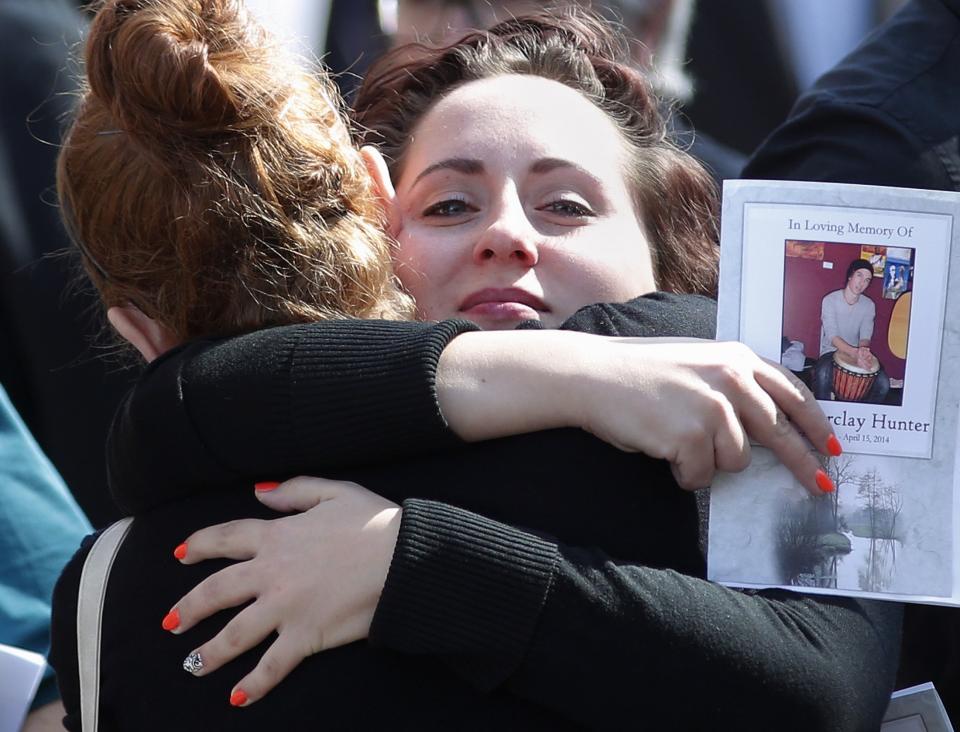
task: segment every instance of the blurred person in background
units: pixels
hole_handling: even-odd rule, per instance
[[[104,523],[118,515],[107,495],[104,447],[107,425],[120,395],[122,377],[108,374],[104,364],[95,360],[86,340],[95,332],[84,312],[94,301],[92,297],[68,299],[64,296],[75,273],[64,261],[46,258],[68,245],[52,195],[61,116],[71,108],[73,86],[67,60],[72,46],[79,41],[84,21],[74,4],[65,0],[5,0],[0,3],[0,173],[0,384],[0,409],[0,643],[47,655],[49,647],[51,594],[58,575],[90,526],[65,484],[28,429],[24,418],[63,471],[75,482],[82,502]],[[61,729],[63,712],[51,667],[47,668],[24,727],[25,732]]]
[[[0,386],[0,643],[44,654],[49,652],[51,600],[54,585],[61,571],[90,527],[55,469],[40,450]],[[52,667],[47,666],[23,732],[43,732],[62,728],[63,707],[60,701]]]
[[[572,4],[588,6],[622,22],[626,30],[655,55],[654,75],[660,94],[682,104],[685,117],[680,131],[697,128],[693,152],[711,167],[717,179],[735,177],[748,154],[785,118],[798,94],[856,44],[875,25],[889,17],[904,0],[851,0],[840,5],[823,0],[801,4],[790,0],[732,0],[722,3],[698,3],[693,0],[497,0],[329,0],[321,3],[287,0],[278,16],[268,0],[253,0],[250,7],[279,35],[310,39],[307,46],[323,58],[349,101],[370,64],[390,46],[413,41],[447,43],[466,29],[487,28],[499,19],[545,8],[561,9]],[[650,53],[638,47],[638,64],[650,68]],[[750,111],[745,114],[729,115],[732,108]]]
[[[80,272],[73,262],[53,255],[66,249],[68,242],[58,216],[53,189],[61,120],[72,107],[75,86],[68,60],[70,51],[80,39],[85,22],[75,3],[65,0],[5,0],[0,3],[0,181],[0,378],[19,413],[95,525],[103,525],[120,516],[107,494],[104,450],[107,428],[121,396],[130,383],[127,374],[116,365],[104,362],[90,343],[100,329],[93,316],[96,297],[72,287]]]
[[[674,134],[693,156],[706,166],[717,181],[738,176],[745,160],[744,156],[701,133],[695,133],[679,109],[693,99],[694,83],[685,70],[687,59],[687,41],[695,12],[695,0],[601,0],[597,2],[566,0],[547,2],[540,0],[398,0],[380,5],[395,8],[393,18],[384,11],[383,22],[393,31],[393,46],[416,42],[439,46],[455,42],[469,30],[489,28],[499,21],[546,8],[560,10],[573,6],[588,7],[609,19],[621,23],[625,32],[631,39],[631,53],[634,66],[648,73],[656,90],[674,112],[671,119]]]

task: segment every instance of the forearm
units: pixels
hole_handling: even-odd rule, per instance
[[[502,685],[521,666],[561,558],[556,543],[456,507],[437,502],[411,499],[404,502],[400,531],[387,579],[370,630],[370,643],[404,653],[455,659],[456,670],[478,688],[489,691]]]
[[[404,652],[445,657],[462,676],[485,690],[499,686],[593,728],[621,728],[624,719],[641,718],[654,727],[765,729],[876,729],[890,692],[899,639],[899,605],[861,604],[849,599],[816,599],[786,592],[742,593],[670,571],[614,562],[602,552],[565,547],[452,507],[407,501],[401,538],[371,634],[372,642]],[[509,609],[485,588],[499,587],[502,574],[521,599]]]
[[[584,334],[655,339],[660,337],[711,338],[715,335],[716,302],[700,296],[653,293],[624,303],[591,305],[580,309],[556,331],[489,332],[460,336],[443,351],[437,374],[437,390],[441,411],[455,433],[467,442],[560,427],[589,427],[583,421],[589,410],[591,379],[613,361],[600,361],[596,354],[610,343]]]
[[[108,440],[111,489],[127,511],[136,512],[193,492],[201,485],[205,490],[260,480],[278,480],[298,474],[321,473],[342,466],[434,450],[459,442],[445,423],[437,405],[435,389],[436,364],[444,347],[459,334],[473,328],[469,323],[453,321],[435,324],[376,321],[328,321],[319,323],[270,329],[215,343],[199,343],[152,365],[121,407]]]
[[[898,655],[901,609],[898,605],[841,598],[811,597],[777,589],[747,594],[674,572],[613,562],[597,551],[562,548],[563,559],[523,665],[509,684],[516,692],[528,697],[548,695],[552,685],[565,684],[569,693],[556,694],[560,712],[588,721],[589,710],[581,710],[572,690],[582,686],[590,691],[597,707],[607,695],[622,698],[625,705],[641,689],[644,718],[667,728],[680,716],[690,729],[877,730],[892,690]],[[565,659],[556,642],[561,637],[568,648],[594,649],[595,659]],[[611,710],[602,725],[615,729],[619,710]],[[594,679],[597,669],[608,669],[603,679]]]
[[[268,343],[241,344],[241,339],[226,343],[221,351],[209,351],[189,366],[185,394],[194,401],[189,410],[198,430],[221,461],[231,461],[231,468],[245,475],[270,478],[270,474],[291,475],[308,471],[318,471],[433,450],[456,441],[447,429],[437,405],[434,376],[441,353],[459,334],[471,329],[469,324],[453,321],[434,324],[379,321],[331,321],[286,329],[288,338],[275,349]],[[227,374],[223,365],[225,357],[233,357],[234,371]],[[263,355],[264,364],[255,363],[253,351]],[[267,334],[251,334],[250,339],[272,338]],[[224,430],[225,425],[243,426],[239,429]]]
[[[830,342],[836,349],[845,355],[854,358],[858,355],[858,346],[852,345],[839,336],[834,336]]]
[[[467,439],[473,440],[577,423],[580,414],[564,390],[574,370],[573,361],[590,350],[565,350],[567,361],[557,358],[560,339],[566,344],[585,336],[558,332],[484,333],[461,344],[456,336],[475,327],[457,320],[434,324],[355,320],[333,321],[269,329],[215,343],[197,343],[152,365],[119,410],[108,441],[110,486],[118,503],[129,512],[144,510],[204,486],[209,489],[240,481],[277,480],[297,474],[323,473],[347,465],[427,452]],[[696,335],[713,328],[714,303],[703,298],[660,294],[618,305],[589,306],[572,317],[568,327],[595,328],[619,335]],[[512,345],[518,337],[544,344],[540,361],[525,363],[527,348]],[[678,330],[670,316],[679,311],[687,325]],[[473,361],[456,358],[472,349],[478,354]],[[474,345],[489,337],[487,355]]]
[[[441,411],[453,431],[465,441],[476,441],[560,427],[577,426],[577,416],[581,411],[578,394],[587,378],[585,370],[591,350],[600,346],[600,340],[584,334],[556,331],[508,331],[464,334],[448,345],[440,358],[437,373],[437,394]]]

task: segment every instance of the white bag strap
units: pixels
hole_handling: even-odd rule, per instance
[[[133,521],[132,516],[115,522],[100,535],[87,555],[80,578],[77,618],[77,644],[80,690],[81,722],[83,732],[96,732],[98,723],[100,680],[100,641],[103,610],[107,584],[112,565],[120,547],[126,536]]]

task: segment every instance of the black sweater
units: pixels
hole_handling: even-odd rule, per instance
[[[562,430],[462,446],[444,427],[432,392],[436,361],[445,343],[467,325],[349,322],[274,329],[230,341],[193,344],[154,363],[124,405],[111,448],[115,491],[139,516],[112,573],[105,615],[103,716],[105,729],[235,728],[260,727],[362,729],[385,725],[403,729],[561,729],[567,726],[772,729],[876,729],[891,687],[898,639],[899,606],[805,596],[779,591],[742,593],[704,582],[694,497],[676,488],[666,463],[619,452],[577,430]],[[251,482],[308,472],[351,479],[405,505],[400,540],[368,643],[358,643],[310,658],[264,700],[243,711],[226,706],[229,689],[262,653],[263,645],[207,678],[195,679],[178,669],[180,659],[221,627],[228,612],[177,638],[160,631],[159,619],[179,596],[220,564],[180,567],[168,554],[190,531],[213,522],[266,513],[251,495]],[[628,305],[591,309],[575,316],[576,327],[650,335],[710,335],[713,309],[699,299],[645,298]],[[78,728],[73,617],[81,551],[61,580],[55,601],[53,662],[60,673],[70,728]]]

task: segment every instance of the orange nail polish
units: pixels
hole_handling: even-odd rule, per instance
[[[831,493],[835,491],[835,487],[834,483],[824,470],[818,468],[815,478],[818,488],[825,493]]]
[[[255,484],[255,490],[261,492],[266,492],[274,490],[280,486],[280,482],[270,481],[263,481]]]
[[[187,553],[187,543],[185,542],[177,546],[174,551],[173,554],[176,559],[180,560],[184,559]]]
[[[239,707],[247,703],[248,699],[246,692],[238,688],[230,695],[230,703],[232,706]]]
[[[827,441],[827,451],[830,456],[837,457],[841,455],[843,451],[842,445],[835,434],[831,434]]]
[[[180,624],[180,617],[178,609],[174,608],[173,610],[169,611],[162,621],[162,628],[167,631],[175,630]]]

